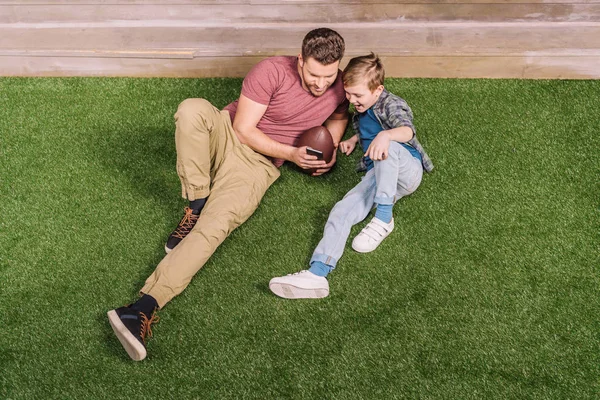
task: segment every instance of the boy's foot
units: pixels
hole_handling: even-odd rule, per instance
[[[318,276],[307,270],[304,270],[297,273],[271,279],[269,286],[270,290],[276,295],[280,297],[289,299],[308,298],[323,298],[328,296],[329,292],[329,284],[325,277]]]
[[[195,225],[199,217],[199,215],[194,214],[192,209],[187,206],[184,210],[185,214],[179,223],[177,227],[170,235],[165,246],[165,250],[168,254],[173,248],[178,245],[181,240],[187,236]]]
[[[149,320],[144,313],[126,306],[107,312],[110,324],[115,334],[130,357],[136,361],[142,361],[147,355],[145,337],[152,337],[151,325],[159,320],[154,312]]]
[[[394,228],[394,220],[392,219],[389,224],[382,221],[377,218],[373,218],[367,225],[354,239],[352,243],[352,248],[356,251],[362,253],[370,252],[376,249],[383,240],[391,233]]]

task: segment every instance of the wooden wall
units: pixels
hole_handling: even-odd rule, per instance
[[[600,0],[331,0],[327,1],[295,0],[179,0],[169,2],[165,0],[0,0],[0,76],[167,76],[178,77],[243,76],[251,66],[264,57],[279,54],[298,54],[302,38],[312,28],[323,26],[331,27],[341,33],[346,41],[348,57],[374,51],[384,58],[388,76],[403,77],[576,78],[600,78]]]

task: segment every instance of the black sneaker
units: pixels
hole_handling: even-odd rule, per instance
[[[152,337],[151,324],[158,322],[159,318],[154,311],[150,319],[143,313],[133,309],[128,306],[125,306],[108,312],[107,314],[112,328],[115,334],[130,357],[136,361],[142,361],[146,356],[146,337]]]
[[[168,254],[173,248],[178,245],[181,240],[187,236],[195,225],[200,215],[193,214],[193,210],[187,206],[184,210],[185,214],[179,223],[177,227],[170,235],[165,246],[165,250]]]

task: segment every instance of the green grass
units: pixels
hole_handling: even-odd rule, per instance
[[[112,333],[105,311],[134,300],[138,289],[163,256],[163,242],[180,217],[184,205],[175,168],[173,115],[179,102],[188,97],[204,97],[220,108],[237,97],[240,79],[1,79],[0,84],[0,399],[146,398],[261,399],[591,399],[600,397],[599,295],[600,213],[600,81],[434,80],[388,80],[387,88],[405,98],[413,108],[418,133],[437,168],[425,177],[419,190],[395,206],[396,231],[373,253],[361,256],[349,248],[330,279],[331,297],[317,301],[284,301],[269,293],[269,278],[303,269],[318,241],[331,206],[361,179],[353,170],[358,154],[341,158],[333,173],[314,179],[287,165],[255,214],[222,245],[185,292],[162,309],[145,362],[131,362]]]

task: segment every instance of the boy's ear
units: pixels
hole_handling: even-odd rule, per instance
[[[384,86],[382,85],[380,85],[375,89],[374,94],[376,94],[378,96],[381,94],[384,88]]]

